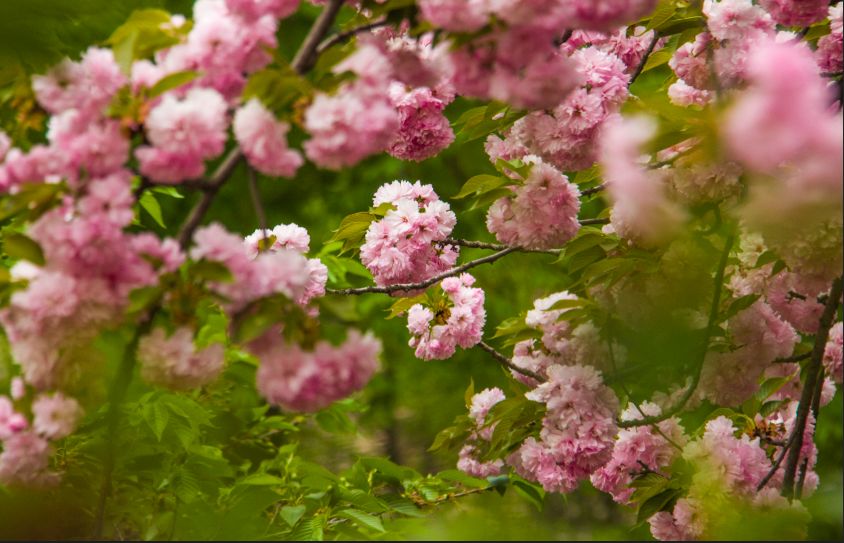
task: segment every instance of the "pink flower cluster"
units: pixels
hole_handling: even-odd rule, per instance
[[[232,126],[235,137],[248,161],[255,169],[269,176],[286,177],[292,177],[304,161],[299,152],[288,148],[286,135],[289,130],[289,124],[277,120],[274,115],[263,106],[258,99],[254,98],[235,112]]]
[[[343,84],[333,95],[319,94],[305,113],[305,127],[312,137],[305,144],[306,155],[319,166],[334,169],[355,164],[367,156],[384,150],[401,159],[419,161],[436,155],[455,139],[448,120],[443,114],[444,107],[454,98],[439,59],[441,53],[432,47],[430,35],[416,40],[401,34],[393,35],[386,30],[368,39],[359,38],[359,47],[352,55],[334,67],[336,73],[353,72],[358,78]]]
[[[650,118],[638,117],[613,122],[606,127],[600,142],[600,154],[608,193],[613,203],[611,214],[611,226],[618,235],[646,247],[658,246],[671,238],[684,219],[683,211],[676,203],[668,199],[664,180],[665,172],[658,170],[647,170],[640,165],[641,146],[656,134],[656,125]]]
[[[469,348],[481,341],[486,315],[484,307],[484,290],[472,287],[476,279],[465,273],[457,277],[450,277],[443,280],[440,285],[445,296],[433,305],[423,304],[416,304],[409,309],[407,326],[412,335],[408,345],[415,349],[416,357],[425,360],[450,358],[458,347]]]
[[[519,26],[481,37],[452,50],[449,58],[451,63],[452,81],[457,92],[463,96],[504,101],[518,108],[535,109],[556,108],[582,81],[573,62],[553,46],[554,31],[530,26]]]
[[[627,86],[631,77],[626,73],[627,67],[618,56],[592,46],[573,51],[571,58],[579,75],[581,86],[548,111],[534,111],[516,122],[503,139],[491,135],[487,141],[486,149],[492,160],[520,158],[528,154],[534,154],[563,171],[581,170],[590,167],[596,159],[595,142],[605,121],[613,116],[628,96]]]
[[[38,388],[52,388],[71,376],[78,361],[73,349],[84,345],[103,328],[119,321],[132,289],[156,284],[160,273],[172,272],[185,259],[174,240],[161,241],[151,233],[129,234],[122,230],[134,219],[130,172],[119,171],[106,177],[89,180],[85,186],[85,193],[77,199],[68,196],[63,204],[42,215],[30,228],[28,233],[42,248],[46,262],[43,268],[19,261],[12,269],[12,277],[29,281],[26,289],[14,292],[10,305],[0,312],[0,319],[8,335],[15,358],[21,365],[25,379]],[[161,263],[154,267],[152,260]]]
[[[745,435],[736,439],[733,424],[728,418],[722,416],[708,422],[703,436],[685,445],[682,456],[695,467],[691,487],[686,496],[679,499],[671,512],[665,511],[654,514],[649,520],[653,536],[660,540],[682,540],[705,539],[708,526],[712,520],[706,505],[721,494],[750,500],[768,498],[762,494],[757,497],[756,487],[771,467],[771,463],[759,443],[758,437],[752,440]]]
[[[634,476],[641,473],[644,467],[652,471],[660,472],[671,464],[678,454],[675,445],[681,446],[685,444],[686,439],[679,421],[676,417],[672,417],[657,424],[659,432],[650,426],[643,426],[621,429],[613,448],[611,460],[592,474],[591,481],[596,488],[610,494],[617,503],[627,504],[635,489],[629,486]],[[646,401],[637,408],[630,404],[620,418],[625,421],[640,420],[643,416],[659,416],[661,412],[660,406]],[[664,436],[668,437],[673,443],[668,442]]]
[[[0,395],[0,440],[3,449],[0,455],[0,484],[14,486],[41,487],[56,484],[59,479],[59,474],[49,469],[50,457],[52,450],[49,441],[62,439],[74,431],[83,415],[83,410],[75,399],[66,396],[60,392],[49,394],[39,394],[32,403],[30,408],[33,420],[31,429],[26,416],[16,410],[12,400],[21,400],[23,395],[21,391],[16,395],[13,390],[13,399]]]
[[[431,185],[423,185],[418,181],[412,184],[407,181],[395,181],[381,186],[374,195],[373,204],[376,208],[388,203],[392,208],[379,220],[372,222],[368,227],[360,253],[361,261],[372,274],[377,285],[390,285],[424,281],[452,267],[457,260],[458,248],[447,244],[437,244],[447,238],[456,223],[456,217],[446,202],[441,201]]]
[[[157,327],[150,333],[142,337],[138,345],[137,356],[142,377],[147,383],[175,390],[189,390],[208,384],[220,374],[224,365],[224,348],[222,344],[215,343],[198,350],[195,344],[193,331],[190,327],[182,326],[169,335],[163,328]]]
[[[786,26],[809,26],[826,18],[828,12],[829,4],[828,0],[760,0],[760,5],[769,13],[776,23]]]
[[[471,476],[484,478],[500,474],[504,466],[503,460],[499,459],[483,462],[477,458],[477,447],[479,441],[490,441],[495,425],[486,425],[486,418],[492,407],[505,399],[504,393],[498,388],[487,388],[473,396],[469,409],[469,417],[474,421],[475,427],[467,443],[459,453],[457,468]]]
[[[418,4],[422,17],[433,25],[454,32],[475,32],[486,26],[492,16],[512,25],[525,25],[543,28],[581,28],[595,30],[611,30],[645,15],[653,9],[656,0],[460,0],[420,0]]]
[[[497,240],[508,245],[519,246],[535,249],[547,249],[560,247],[575,236],[580,227],[577,217],[580,208],[579,191],[577,187],[568,181],[567,177],[550,165],[543,162],[540,158],[528,155],[523,161],[531,166],[530,172],[524,182],[512,187],[513,195],[497,199],[488,210],[486,221],[488,230],[495,235]]]
[[[236,101],[244,88],[247,75],[261,69],[270,62],[271,56],[266,50],[276,48],[277,18],[291,14],[297,3],[289,0],[198,0],[193,6],[193,24],[182,42],[157,52],[154,61],[138,60],[132,65],[132,84],[134,89],[152,86],[167,75],[185,71],[198,71],[201,75],[190,84],[215,90],[230,103]],[[169,24],[171,28],[181,30],[186,23],[183,17],[174,16]]]
[[[150,111],[145,123],[147,139],[151,145],[138,147],[134,153],[139,162],[140,172],[154,181],[167,182],[176,182],[201,176],[205,169],[205,161],[220,155],[224,149],[227,136],[227,104],[222,95],[214,89],[197,87],[191,89],[180,99],[170,92]]]
[[[703,397],[708,398],[718,405],[737,406],[755,393],[759,389],[760,379],[769,365],[776,359],[790,356],[799,338],[791,325],[781,319],[771,306],[761,301],[757,302],[739,313],[728,322],[728,329],[735,349],[727,352],[709,352],[702,370],[699,391]]]
[[[844,13],[844,2],[839,2],[834,6],[829,6],[830,34],[821,37],[818,41],[816,53],[816,58],[819,66],[823,72],[832,73],[839,73],[844,71],[844,21],[841,20]]]
[[[514,346],[512,364],[546,377],[548,368],[554,365],[580,365],[603,369],[610,367],[610,353],[607,344],[603,341],[597,328],[592,323],[583,323],[574,328],[567,320],[560,320],[560,316],[569,308],[551,309],[557,302],[577,300],[577,296],[564,291],[534,301],[534,308],[526,313],[525,324],[530,327],[542,332],[541,340],[524,340]],[[511,374],[518,380],[529,386],[534,387],[538,384],[534,379],[512,370]],[[620,359],[623,355],[623,347],[615,345],[614,355]]]
[[[221,263],[227,267],[234,278],[229,282],[214,282],[212,288],[228,300],[228,309],[235,311],[260,298],[281,293],[304,307],[312,298],[323,295],[328,270],[317,259],[307,259],[303,254],[302,247],[307,248],[307,242],[293,225],[282,225],[276,228],[282,241],[275,248],[273,239],[275,230],[265,233],[270,242],[270,246],[256,255],[255,234],[245,241],[239,237],[226,231],[221,225],[215,223],[196,231],[194,238],[195,245],[190,256],[195,260],[208,260]],[[294,235],[299,237],[298,243],[285,240],[285,230],[293,230]]]
[[[568,366],[554,365],[547,370],[548,381],[526,394],[527,399],[544,403],[547,409],[540,434],[540,440],[530,437],[507,460],[522,477],[539,483],[548,492],[569,492],[574,490],[580,482],[609,461],[612,455],[614,439],[618,430],[615,420],[618,410],[618,400],[613,392],[603,384],[600,372],[591,367],[578,365]]]
[[[792,271],[829,280],[839,274],[842,266],[842,201],[841,184],[844,177],[844,136],[841,131],[842,115],[829,110],[830,94],[806,45],[765,41],[754,48],[747,64],[751,87],[738,100],[727,116],[724,133],[730,152],[756,177],[743,213],[749,226],[762,234],[767,245],[782,257]]]
[[[381,350],[381,342],[369,333],[363,335],[355,330],[350,331],[344,343],[337,347],[323,340],[318,342],[311,352],[297,345],[287,343],[276,328],[267,332],[247,347],[261,362],[257,372],[257,389],[267,401],[293,411],[307,412],[316,411],[362,388],[378,368],[378,360]]]
[[[840,385],[844,379],[844,357],[841,350],[844,349],[844,330],[842,327],[842,322],[837,322],[830,330],[828,340],[824,351],[823,362],[827,375],[836,383]]]

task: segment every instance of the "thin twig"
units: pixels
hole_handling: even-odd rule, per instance
[[[199,202],[195,205],[179,232],[178,237],[179,243],[183,250],[189,246],[193,234],[200,224],[211,205],[218,191],[227,180],[242,156],[241,151],[239,147],[235,147],[230,151],[208,183],[208,187],[204,192]]]
[[[842,278],[840,277],[833,282],[817,331],[810,361],[806,368],[806,378],[797,409],[796,418],[792,439],[797,440],[802,438],[805,432],[809,412],[812,410],[812,402],[816,392],[815,388],[822,386],[822,361],[830,329],[833,323],[842,293]],[[789,499],[794,496],[795,475],[797,471],[801,447],[797,446],[792,448],[789,452],[784,471],[782,494]]]
[[[811,352],[807,352],[805,353],[798,354],[787,357],[775,359],[773,363],[790,363],[799,362],[803,360],[807,359],[811,357]]]
[[[333,35],[326,39],[317,46],[316,53],[318,56],[330,48],[346,41],[353,36],[371,30],[388,25],[389,21],[385,18],[359,26]]]
[[[778,470],[789,449],[793,443],[796,434],[792,434],[786,442],[774,464],[766,475],[758,484],[756,488],[757,492],[763,489],[767,484],[771,480]]]
[[[547,379],[535,372],[520,367],[516,365],[507,357],[500,353],[487,343],[482,341],[477,344],[478,347],[492,355],[493,358],[503,365],[511,370],[531,378],[541,383],[546,381]]]
[[[604,225],[609,223],[611,219],[603,218],[596,218],[592,219],[585,219],[579,221],[582,226],[595,225]]]
[[[593,194],[595,194],[602,191],[606,188],[606,183],[602,183],[594,187],[581,191],[581,195],[584,196],[589,196]]]
[[[291,62],[291,68],[295,71],[300,74],[306,73],[312,68],[316,61],[317,57],[317,50],[321,42],[333,23],[345,0],[328,0],[327,4],[311,28],[303,43]]]
[[[267,224],[266,215],[263,207],[258,189],[255,170],[251,166],[247,168],[248,176],[248,182],[250,194],[254,210],[258,219],[259,227],[261,230],[264,237],[266,237],[266,233],[268,228]]]
[[[631,76],[628,87],[637,79],[642,72],[645,66],[650,55],[653,51],[660,37],[658,32],[654,31],[654,35],[636,69]]]
[[[709,346],[709,341],[716,327],[725,270],[729,254],[735,238],[734,234],[730,234],[727,238],[715,276],[714,283],[715,287],[707,325],[698,355],[691,382],[683,395],[675,405],[664,411],[661,415],[630,421],[619,421],[619,427],[624,428],[634,427],[653,424],[667,419],[680,412],[691,398],[696,390],[701,377],[702,369]]]
[[[408,291],[412,291],[426,288],[441,281],[446,278],[458,275],[472,268],[482,264],[493,262],[505,256],[518,250],[518,248],[513,247],[509,247],[491,255],[471,261],[423,281],[417,283],[399,284],[386,286],[382,287],[376,286],[342,289],[326,289],[327,293],[342,295],[358,295],[372,293],[390,294],[395,292]]]
[[[546,254],[559,255],[562,249],[533,249],[522,247],[513,247],[501,244],[454,238],[448,238],[440,242],[435,242],[439,245],[455,245],[470,248],[486,249],[490,250],[501,251],[510,248],[514,248],[517,252],[534,253],[542,253]]]

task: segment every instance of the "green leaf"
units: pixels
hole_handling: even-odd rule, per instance
[[[639,508],[637,515],[637,523],[643,522],[659,511],[668,510],[670,505],[683,495],[684,491],[680,489],[668,489],[652,497],[643,503]]]
[[[312,541],[310,540],[321,541],[324,539],[324,526],[325,522],[323,516],[317,516],[300,521],[289,537],[290,540],[299,541]]]
[[[461,199],[471,195],[479,196],[513,182],[505,177],[484,174],[471,177],[462,187],[458,194],[454,195],[451,199]]]
[[[289,505],[281,508],[279,513],[282,518],[290,527],[294,527],[304,514],[306,510],[306,506],[302,505],[293,506]]]
[[[475,393],[474,380],[470,376],[470,382],[464,394],[464,398],[465,406],[469,409],[471,405],[473,397]]]
[[[192,264],[190,269],[193,276],[205,281],[228,282],[233,281],[233,277],[230,271],[225,265],[220,262],[202,259]]]
[[[451,469],[453,470],[448,470],[437,473],[437,477],[443,480],[458,483],[464,486],[472,488],[485,488],[489,486],[489,481],[482,479],[470,476],[459,470]]]
[[[721,320],[726,320],[736,315],[753,305],[761,296],[757,294],[750,294],[733,299],[724,315],[721,316]]]
[[[156,437],[159,442],[161,441],[165,429],[166,429],[170,413],[168,409],[159,401],[154,401],[145,405],[143,413],[145,420]]]
[[[200,74],[195,71],[181,71],[179,72],[171,73],[160,80],[148,90],[146,94],[150,98],[156,97],[170,90],[177,88],[194,80]]]
[[[154,195],[151,191],[144,191],[138,200],[139,204],[153,219],[157,224],[163,228],[167,228],[164,222],[160,205]]]
[[[389,309],[389,314],[386,319],[391,319],[402,315],[415,305],[426,302],[426,293],[421,294],[413,297],[401,298],[392,304]]]
[[[337,516],[349,519],[361,526],[374,530],[381,533],[385,533],[385,530],[380,519],[377,517],[355,509],[344,509],[337,513]]]
[[[647,30],[658,29],[673,17],[677,9],[675,0],[661,0],[653,12],[650,20],[647,26]]]
[[[237,485],[256,486],[278,486],[286,484],[284,479],[267,473],[255,473],[237,481]]]
[[[541,486],[527,481],[520,478],[513,478],[512,484],[518,494],[519,494],[525,498],[536,507],[537,511],[542,511],[544,505],[545,491]]]
[[[348,250],[354,248],[360,247],[363,243],[365,235],[371,223],[379,217],[369,212],[358,212],[347,216],[342,220],[339,226],[332,236],[329,241],[344,241],[343,250]]]
[[[787,376],[770,378],[765,380],[760,387],[759,391],[754,396],[760,401],[765,401],[780,390],[799,375],[799,370],[792,375]]]
[[[177,199],[184,199],[184,195],[181,194],[176,187],[168,186],[156,186],[149,189],[153,192],[171,197]]]
[[[3,249],[6,254],[11,257],[28,261],[39,266],[43,266],[45,262],[43,251],[39,244],[24,234],[16,233],[7,233],[3,239]]]

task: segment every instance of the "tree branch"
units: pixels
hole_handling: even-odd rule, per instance
[[[472,268],[482,264],[493,262],[519,249],[515,247],[509,247],[491,255],[471,261],[418,283],[398,284],[380,287],[376,286],[342,289],[326,289],[327,293],[342,295],[358,295],[372,293],[390,294],[396,292],[417,290],[426,288],[441,281],[446,278],[458,275]]]
[[[310,30],[304,41],[291,62],[292,69],[301,75],[309,71],[315,63],[318,55],[317,50],[321,42],[333,23],[345,0],[328,0],[328,2]]]
[[[524,369],[516,365],[508,358],[483,341],[481,341],[476,345],[493,356],[493,358],[500,363],[511,370],[531,378],[541,383],[546,382],[547,379],[537,373],[530,370]]]
[[[335,34],[321,42],[316,49],[316,55],[319,56],[328,49],[334,46],[344,42],[353,36],[370,30],[389,25],[388,19],[384,18],[367,24],[366,24]]]
[[[806,368],[806,379],[799,402],[796,415],[796,420],[791,439],[796,443],[802,442],[806,427],[808,415],[812,407],[813,398],[816,393],[816,387],[822,387],[822,360],[830,329],[834,321],[835,316],[842,293],[842,278],[838,277],[833,283],[817,331],[810,361]],[[789,499],[794,496],[795,477],[800,457],[801,446],[793,446],[789,451],[784,472],[782,495]]]
[[[633,84],[636,79],[640,76],[645,66],[650,55],[653,51],[657,43],[660,38],[659,34],[654,30],[654,35],[636,69],[631,76],[630,81],[628,87]]]
[[[266,237],[266,230],[268,229],[266,215],[261,200],[257,185],[256,174],[254,169],[250,165],[247,169],[248,173],[248,182],[250,194],[254,210],[258,219],[259,227],[261,230],[264,237]]]
[[[707,324],[690,385],[676,404],[659,415],[631,421],[618,421],[619,428],[627,428],[653,424],[668,419],[681,411],[694,393],[699,383],[703,366],[709,345],[709,341],[716,325],[725,270],[729,254],[735,238],[734,234],[730,234],[727,238],[715,276],[714,283],[714,292]]]
[[[583,196],[587,196],[598,193],[602,191],[606,188],[606,183],[602,183],[594,187],[581,191],[581,195]]]
[[[183,250],[187,249],[190,243],[193,234],[200,224],[217,193],[222,186],[228,179],[242,156],[241,150],[237,147],[234,147],[225,158],[209,181],[200,200],[194,207],[180,230],[178,237],[179,243]]]

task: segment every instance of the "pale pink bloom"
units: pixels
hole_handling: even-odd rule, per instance
[[[276,19],[283,19],[293,14],[299,6],[300,0],[226,0],[226,7],[233,13],[235,13],[247,20],[255,20],[267,15],[271,16]]]
[[[651,12],[656,4],[655,0],[560,0],[567,25],[571,28],[612,31],[618,27],[635,21]]]
[[[83,415],[83,410],[77,401],[73,398],[68,397],[59,392],[51,394],[40,394],[32,403],[33,421],[33,430],[38,434],[48,439],[53,440],[61,439],[71,434],[76,428]]]
[[[475,278],[465,273],[457,277],[446,278],[440,283],[445,297],[445,307],[426,308],[433,311],[425,311],[425,307],[420,304],[415,304],[408,313],[408,328],[412,335],[408,345],[414,349],[417,357],[424,360],[439,359],[446,359],[452,356],[458,346],[465,349],[476,345],[481,339],[486,316],[484,308],[484,290],[472,287]]]
[[[87,50],[79,62],[73,62],[67,59],[50,69],[45,75],[33,76],[32,81],[34,91],[39,104],[52,114],[57,114],[70,109],[78,109],[87,117],[97,116],[107,106],[120,88],[127,82],[116,62],[110,49],[92,47]]]
[[[467,444],[462,447],[459,453],[457,465],[457,469],[473,477],[484,478],[501,474],[504,467],[504,461],[500,459],[491,460],[486,462],[483,462],[477,459],[476,454],[477,450],[475,446]]]
[[[30,431],[17,433],[3,442],[3,451],[0,455],[0,483],[10,486],[33,487],[51,486],[59,482],[59,474],[49,470],[49,458],[51,451],[49,443],[43,438]]]
[[[554,365],[547,370],[548,380],[526,394],[527,399],[547,404],[539,441],[529,437],[519,450],[512,454],[507,460],[521,476],[540,483],[547,492],[569,492],[575,489],[579,483],[611,458],[614,438],[618,430],[615,420],[618,409],[618,400],[613,392],[603,384],[600,372],[590,367],[576,365],[570,366]]]
[[[399,115],[389,100],[386,89],[374,88],[360,82],[343,85],[334,95],[318,94],[305,113],[304,126],[312,138],[304,143],[305,152],[309,159],[321,167],[336,169],[353,165],[370,155],[383,151],[388,147],[399,127],[400,122]]]
[[[292,177],[303,162],[301,155],[296,151],[288,148],[287,141],[287,133],[290,129],[289,124],[277,120],[272,113],[265,108],[258,99],[253,99],[236,111],[232,126],[235,136],[250,164],[262,173],[270,176],[285,177]]]
[[[492,408],[497,404],[505,399],[505,395],[501,389],[495,387],[485,389],[473,396],[469,408],[469,417],[475,422],[477,433],[479,438],[489,441],[491,439],[494,425],[484,428],[486,418]]]
[[[454,266],[458,252],[455,246],[437,244],[449,236],[457,220],[447,203],[440,201],[430,185],[412,184],[406,181],[395,181],[378,188],[372,203],[377,207],[388,202],[395,208],[386,212],[383,219],[372,222],[366,231],[365,242],[361,248],[361,261],[372,274],[377,285],[399,284],[423,281]]]
[[[822,71],[829,73],[840,73],[844,68],[844,34],[842,22],[842,12],[844,12],[844,1],[829,7],[830,30],[830,34],[822,37],[818,40],[816,53],[816,57],[818,64]]]
[[[200,157],[204,159],[213,158],[221,153],[225,144],[227,121],[226,117],[227,105],[222,96],[213,89],[201,88],[193,88],[181,99],[171,94],[165,95],[160,103],[152,109],[146,119],[145,128],[148,139],[154,147],[175,154]]]
[[[761,7],[754,5],[752,0],[704,0],[703,13],[707,18],[707,22],[710,33],[718,40],[726,40],[741,41],[747,39],[747,35],[758,31],[773,32],[775,25],[769,14]]]
[[[10,395],[12,399],[16,401],[22,399],[26,394],[26,386],[24,381],[21,377],[17,376],[12,378],[10,386]]]
[[[612,201],[611,224],[620,236],[646,247],[660,245],[672,238],[684,219],[683,211],[673,202],[667,199],[664,183],[659,171],[645,169],[639,164],[640,147],[655,135],[656,127],[653,121],[644,117],[615,121],[605,128],[600,144],[601,161],[609,195]]]
[[[9,439],[14,435],[24,430],[28,425],[26,417],[15,410],[13,405],[8,396],[0,396],[0,440],[4,441]]]
[[[775,276],[771,281],[767,294],[767,301],[778,314],[800,332],[812,334],[816,332],[825,306],[817,298],[829,289],[829,285],[824,279],[785,271]]]
[[[689,85],[698,89],[709,89],[711,84],[711,75],[707,60],[707,50],[711,42],[711,36],[705,32],[701,32],[693,42],[688,42],[679,47],[668,63],[677,76]]]
[[[811,25],[826,18],[828,12],[829,4],[828,0],[760,0],[760,5],[769,13],[776,23],[786,26],[799,26],[803,27]]]
[[[490,0],[419,0],[418,5],[421,17],[436,27],[455,32],[470,32],[480,29],[488,22],[490,10]]]
[[[344,343],[339,346],[334,346],[325,341],[318,342],[312,351],[305,351],[298,345],[286,343],[277,329],[272,329],[249,345],[249,349],[261,360],[257,375],[257,388],[267,401],[293,411],[316,411],[363,388],[378,368],[378,360],[381,350],[381,342],[369,333],[363,335],[355,330],[350,331]]]
[[[213,381],[222,371],[224,364],[224,346],[217,342],[199,350],[194,343],[194,332],[188,327],[182,326],[169,335],[163,328],[157,327],[150,333],[142,337],[138,345],[138,358],[142,378],[150,384],[176,390],[189,390],[203,386]]]
[[[642,472],[644,466],[653,471],[660,472],[672,462],[678,453],[674,445],[684,446],[686,440],[679,419],[672,417],[657,424],[660,432],[649,426],[621,429],[614,445],[611,460],[591,475],[591,481],[597,489],[610,493],[615,501],[623,504],[628,502],[635,489],[629,486],[634,476]],[[661,414],[661,409],[653,403],[645,402],[639,406],[640,411],[630,404],[622,414],[621,420],[639,420],[644,416],[657,416]],[[664,436],[668,436],[675,444],[669,443]]]
[[[401,84],[393,83],[390,88],[390,97],[399,114],[399,128],[387,151],[394,157],[406,160],[421,161],[436,155],[454,141],[454,134],[449,121],[443,113],[445,102],[434,96],[431,90],[426,87],[417,88],[407,92]]]
[[[569,182],[567,177],[534,155],[524,158],[525,163],[532,165],[530,173],[523,183],[513,187],[513,195],[496,200],[490,208],[487,215],[487,227],[500,242],[510,245],[539,249],[560,247],[575,236],[580,227],[577,217],[580,208],[579,191],[576,186]]]
[[[77,109],[70,109],[51,117],[47,136],[54,148],[64,154],[67,167],[76,170],[82,169],[90,176],[98,177],[107,175],[120,169],[128,158],[130,143],[117,120],[105,119],[93,122]]]
[[[842,322],[837,322],[830,330],[828,340],[825,347],[823,358],[823,362],[826,372],[835,383],[841,384],[844,377],[844,363],[842,363],[842,345],[844,345],[844,333],[842,330]]]

